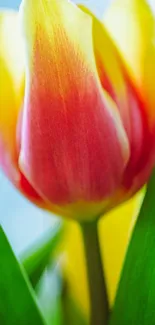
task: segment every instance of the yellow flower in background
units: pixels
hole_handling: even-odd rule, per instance
[[[134,77],[126,66],[126,59],[120,55],[120,48],[115,46],[113,40],[103,24],[91,13],[83,7],[78,7],[68,0],[38,0],[34,1],[23,0],[20,12],[21,22],[23,29],[21,37],[18,22],[18,14],[5,13],[1,14],[0,27],[1,42],[0,53],[1,62],[0,72],[3,76],[2,80],[0,100],[0,163],[6,174],[19,190],[35,203],[60,215],[79,220],[88,220],[96,218],[130,197],[140,189],[148,179],[155,160],[155,119],[153,115],[150,103]],[[143,11],[144,1],[133,0],[137,11],[139,7]]]
[[[133,227],[135,223],[144,194],[143,190],[126,203],[115,209],[100,220],[99,227],[99,234],[101,249],[102,259],[104,262],[105,274],[107,281],[107,286],[110,304],[112,306],[113,304],[119,279],[127,247]],[[70,296],[76,303],[87,318],[89,311],[89,299],[87,279],[84,251],[83,243],[80,228],[76,222],[68,222],[68,228],[62,248],[65,252],[63,267],[64,275],[68,285]]]

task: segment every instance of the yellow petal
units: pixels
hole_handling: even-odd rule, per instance
[[[23,45],[21,36],[19,30],[18,21],[18,17],[16,12],[7,11],[0,13],[0,147],[1,155],[0,159],[6,172],[10,175],[15,167],[17,158],[16,155],[16,131],[18,114],[20,109],[22,105],[23,98],[24,80],[24,72],[23,49]]]
[[[139,88],[140,91],[144,98],[148,108],[148,117],[151,124],[155,121],[155,85],[154,81],[155,71],[155,19],[152,11],[147,1],[145,0],[114,0],[111,5],[105,14],[103,18],[104,23],[118,46],[121,52],[129,70],[132,77]]]
[[[100,221],[99,231],[100,237],[101,248],[102,258],[104,262],[105,272],[107,279],[107,283],[109,295],[110,303],[113,304],[115,296],[119,278],[127,247],[133,227],[135,223],[144,195],[144,189],[131,199],[125,203],[118,207],[114,209],[103,218]]]
[[[109,297],[111,306],[113,303],[114,299],[122,265],[124,258],[130,234],[135,222],[143,196],[143,192],[140,192],[133,198],[108,214],[100,221],[99,230],[101,249],[102,257],[104,262],[105,272],[107,279]],[[79,305],[85,315],[88,316],[89,312],[89,305],[88,290],[86,270],[85,260],[82,239],[80,229],[77,223],[70,222],[68,226],[68,231],[65,238],[63,250],[66,252],[65,258],[64,269],[65,276],[69,285],[69,291],[71,295]]]
[[[119,111],[129,138],[131,137],[132,121],[132,114],[133,98],[135,102],[135,111],[137,107],[137,111],[141,110],[140,103],[140,99],[135,87],[134,86],[132,80],[128,74],[126,67],[117,47],[108,32],[105,26],[89,9],[82,5],[79,7],[85,12],[92,17],[93,25],[93,34],[94,52],[96,59],[96,63],[102,86],[107,91],[117,104]],[[132,129],[132,136],[134,132],[135,133]]]

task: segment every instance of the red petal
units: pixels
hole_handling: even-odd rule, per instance
[[[51,4],[45,0],[47,12],[43,12],[38,1],[33,8],[31,1],[24,7],[30,26],[35,25],[35,30],[33,34],[35,38],[32,43],[32,35],[27,33],[28,48],[26,86],[26,96],[24,110],[20,161],[22,170],[33,186],[40,194],[51,202],[57,204],[65,204],[82,200],[97,200],[109,197],[120,183],[128,157],[128,142],[116,107],[108,95],[101,89],[96,69],[92,40],[92,32],[91,19],[70,3],[64,0],[58,2],[52,0]],[[69,19],[68,12],[73,19]],[[54,10],[57,5],[57,10]]]

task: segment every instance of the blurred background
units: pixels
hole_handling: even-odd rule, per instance
[[[33,241],[44,231],[51,225],[56,222],[58,222],[58,218],[54,216],[51,218],[48,213],[42,211],[34,206],[30,203],[17,192],[10,183],[0,171],[0,222],[8,237],[16,253],[20,252],[28,245]],[[89,7],[99,16],[103,15],[103,11],[110,2],[110,0],[83,0],[82,2]],[[20,0],[0,0],[0,8],[9,8],[18,9],[20,4]],[[155,0],[150,0],[150,4],[155,8]],[[81,1],[74,0],[76,3]]]

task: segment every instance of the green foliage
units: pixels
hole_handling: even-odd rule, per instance
[[[50,260],[51,264],[54,260],[54,254],[63,232],[63,226],[62,222],[59,222],[54,225],[40,237],[39,236],[38,240],[29,247],[21,254],[20,259],[20,260],[24,267],[30,279],[33,286],[35,286],[39,280],[42,274]]]
[[[119,286],[113,311],[111,315],[110,325],[155,325],[155,171],[154,171],[149,183],[144,201],[130,242],[124,266]]]
[[[54,227],[47,232],[25,251],[20,257],[23,265],[18,262],[1,227],[0,230],[0,247],[1,251],[0,268],[0,324],[3,325],[72,325],[86,325],[76,305],[68,296],[68,294],[64,294],[64,284],[60,272],[59,262],[56,265],[54,253],[61,238],[63,231],[62,223]],[[35,292],[33,289],[30,280],[35,287]],[[28,274],[30,281],[28,279],[27,276]]]
[[[29,283],[25,273],[23,269],[17,260],[3,231],[0,226],[0,252],[1,250],[0,259],[0,324],[3,325],[40,325],[45,325],[45,322],[38,306],[36,300],[35,295]]]
[[[66,283],[64,283],[60,272],[60,267],[57,256],[55,260],[55,252],[62,237],[63,231],[63,224],[59,223],[47,232],[40,238],[20,256],[21,265],[16,258],[4,233],[0,226],[0,249],[1,253],[0,266],[0,325],[87,325],[89,320],[85,320],[75,301],[70,297]],[[128,249],[116,298],[114,307],[111,314],[109,325],[155,325],[155,310],[154,306],[155,302],[155,204],[154,200],[155,190],[155,172],[153,172],[146,193],[131,239]],[[34,292],[32,285],[36,287]]]

